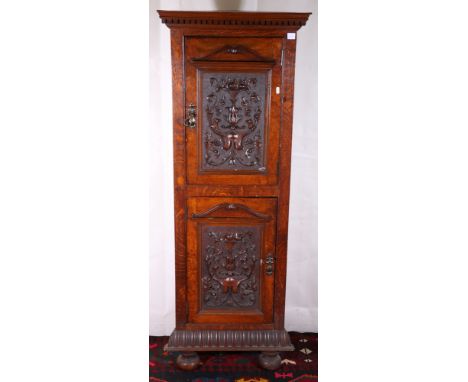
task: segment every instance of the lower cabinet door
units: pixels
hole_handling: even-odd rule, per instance
[[[187,281],[188,323],[199,324],[271,324],[273,320],[276,226],[276,217],[277,203],[276,198],[229,198],[195,197],[187,199]]]

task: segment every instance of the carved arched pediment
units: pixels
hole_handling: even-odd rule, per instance
[[[243,204],[237,203],[220,203],[209,209],[200,213],[193,213],[191,218],[201,218],[218,217],[223,217],[222,212],[242,212],[247,217],[252,217],[264,220],[270,220],[271,218],[270,216],[254,210],[247,206]],[[219,212],[221,212],[221,216],[220,216]],[[226,215],[225,217],[231,217]]]

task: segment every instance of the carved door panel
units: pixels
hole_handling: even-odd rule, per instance
[[[272,323],[273,317],[274,275],[276,212],[276,198],[224,198],[198,197],[188,199],[187,251],[188,323],[223,324],[235,322],[250,324],[265,324]]]
[[[281,120],[281,68],[282,38],[215,38],[187,37],[185,43],[185,100],[187,123],[186,136],[187,180],[189,184],[253,184],[264,185],[277,183],[278,174],[279,140]]]

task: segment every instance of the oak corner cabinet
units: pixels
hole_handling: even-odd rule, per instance
[[[276,369],[282,364],[278,352],[294,350],[284,326],[287,245],[296,33],[306,22],[311,13],[157,11],[161,19],[170,29],[172,59],[174,163],[176,310],[176,327],[169,339],[166,350],[181,352],[176,363],[180,369],[191,370],[199,365],[198,351],[259,351],[259,363],[266,369]]]

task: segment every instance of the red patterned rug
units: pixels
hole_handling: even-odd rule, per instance
[[[306,333],[290,332],[291,341],[295,347],[294,351],[280,353],[283,365],[277,371],[268,371],[261,368],[258,364],[258,352],[198,352],[202,364],[197,370],[189,372],[181,371],[175,367],[174,361],[178,353],[174,352],[170,353],[164,351],[163,348],[169,337],[150,337],[149,344],[149,382],[271,382],[275,381],[300,382],[318,381],[318,335],[314,333]]]

